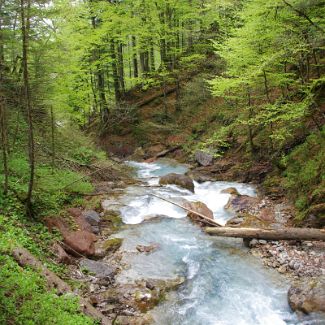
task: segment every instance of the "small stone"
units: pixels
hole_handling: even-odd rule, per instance
[[[155,287],[154,284],[149,281],[146,281],[146,287],[150,290],[154,290]]]
[[[286,274],[287,270],[286,266],[282,265],[283,266],[280,266],[278,270],[280,274],[281,273],[284,274],[285,272]]]
[[[265,240],[259,240],[259,243],[262,245],[266,245],[267,243],[267,241]]]
[[[254,247],[258,244],[258,240],[254,239],[252,239],[249,243],[249,247]]]

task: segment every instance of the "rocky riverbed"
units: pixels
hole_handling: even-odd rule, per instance
[[[307,314],[321,310],[323,286],[321,280],[325,273],[325,256],[323,242],[281,242],[251,240],[248,248],[244,248],[241,240],[228,240],[212,238],[202,233],[199,227],[190,223],[184,210],[161,200],[151,194],[159,195],[195,209],[197,205],[200,211],[219,222],[236,227],[283,227],[292,223],[292,208],[284,201],[275,201],[270,198],[258,196],[253,186],[237,183],[205,181],[201,184],[183,176],[178,183],[170,176],[166,185],[159,186],[159,177],[169,173],[185,173],[188,167],[163,161],[157,164],[130,164],[138,168],[138,183],[124,186],[119,182],[119,188],[110,185],[109,194],[90,197],[87,209],[68,209],[66,218],[49,219],[49,227],[56,227],[61,231],[64,240],[57,254],[61,261],[70,264],[71,277],[79,283],[75,290],[113,322],[120,324],[213,324],[217,318],[226,324],[233,324],[240,320],[227,309],[232,307],[240,313],[247,313],[241,323],[252,324],[303,324],[305,317],[299,318],[290,311],[287,301],[287,291],[294,280],[304,279],[306,281],[292,285],[289,291],[289,301],[292,308]],[[311,320],[317,320],[320,325],[323,316],[312,316]],[[250,309],[251,304],[259,304],[261,309]],[[262,258],[264,265],[258,262],[255,257]],[[257,289],[261,294],[253,296]],[[282,275],[275,275],[274,269]],[[272,270],[266,271],[265,266]]]

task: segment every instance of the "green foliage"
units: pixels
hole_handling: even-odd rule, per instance
[[[23,269],[9,256],[0,254],[0,277],[1,281],[0,292],[0,323],[3,324],[16,323],[14,324],[29,325],[58,324],[77,325],[94,324],[94,322],[80,313],[77,299],[66,295],[62,296],[58,296],[53,292],[47,292],[44,281],[39,274],[34,271],[27,269]]]
[[[325,168],[324,162],[325,160],[325,127],[323,127],[322,131],[314,133],[307,137],[306,141],[302,144],[298,146],[288,155],[284,157],[282,163],[285,168],[284,177],[284,182],[283,186],[287,189],[292,198],[296,201],[296,207],[302,212],[307,212],[307,209],[317,196],[324,192]]]
[[[323,76],[319,75],[319,70],[314,69],[310,62],[311,57],[318,61],[322,60],[317,43],[323,38],[323,34],[318,27],[324,24],[324,9],[320,9],[320,1],[309,2],[303,6],[301,1],[291,1],[293,7],[288,6],[282,1],[267,2],[262,0],[247,1],[241,14],[242,26],[234,30],[232,35],[224,44],[216,43],[216,53],[226,62],[226,69],[222,75],[216,77],[210,84],[214,95],[221,96],[229,102],[233,102],[241,124],[250,126],[250,131],[263,128],[259,133],[263,137],[259,141],[263,150],[267,142],[269,152],[276,151],[281,152],[285,147],[295,136],[297,131],[314,106],[317,94],[313,86],[322,80]],[[313,20],[312,25],[308,19]],[[321,25],[316,26],[316,21]],[[307,20],[303,15],[308,16]],[[247,126],[243,131],[248,130]],[[266,137],[267,141],[262,140]]]
[[[47,290],[44,280],[38,272],[27,268],[23,268],[18,265],[10,255],[13,248],[18,247],[23,247],[27,249],[50,269],[55,272],[61,274],[65,274],[66,270],[63,266],[59,266],[51,261],[52,253],[48,250],[56,240],[60,239],[56,234],[50,233],[43,224],[27,220],[21,212],[23,209],[20,202],[12,197],[7,197],[3,203],[1,210],[3,214],[0,213],[0,283],[0,324],[7,324],[11,323],[24,325],[27,324],[39,325],[48,324],[93,324],[94,322],[81,314],[77,300],[71,296],[57,296],[54,291],[50,292]]]

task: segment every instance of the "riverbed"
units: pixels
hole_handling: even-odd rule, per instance
[[[189,201],[200,201],[206,204],[213,212],[215,220],[223,225],[234,215],[223,209],[230,196],[221,190],[234,186],[240,194],[255,196],[256,192],[254,185],[229,182],[213,182],[195,183],[195,194],[173,185],[158,187],[159,177],[172,172],[179,173],[186,173],[188,167],[168,160],[160,160],[152,164],[129,162],[136,170],[136,177],[142,181],[140,185],[130,186],[119,200],[119,207],[124,224],[131,225],[115,236],[124,238],[122,249],[126,253],[124,259],[128,267],[118,275],[118,282],[127,283],[145,279],[166,279],[185,278],[184,283],[176,290],[169,293],[164,301],[150,312],[156,325],[213,325],[218,324],[227,325],[240,324],[244,325],[317,324],[325,324],[316,317],[299,317],[290,310],[287,301],[287,291],[290,284],[287,278],[270,269],[264,267],[259,259],[251,255],[243,245],[242,240],[210,237],[188,219],[185,211],[150,194],[154,194],[180,203],[185,199]],[[134,248],[138,245],[153,245],[159,248],[149,254],[134,254]]]

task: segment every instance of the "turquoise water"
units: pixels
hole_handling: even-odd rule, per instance
[[[158,182],[158,177],[170,172],[186,173],[186,166],[171,164],[166,161],[151,164],[129,163],[137,168],[137,176],[152,187],[133,186],[128,189],[126,195],[120,199],[123,206],[121,210],[124,222],[132,225],[118,235],[124,238],[123,249],[128,252],[125,262],[131,266],[119,275],[119,280],[127,282],[143,279],[163,279],[185,277],[186,281],[176,291],[169,294],[166,300],[151,312],[156,324],[163,325],[270,325],[291,324],[325,324],[324,320],[315,316],[300,319],[290,311],[287,301],[287,292],[289,285],[285,277],[272,270],[263,267],[260,260],[252,256],[242,244],[242,240],[212,237],[208,236],[186,218],[183,210],[168,203],[151,196],[150,192],[179,202],[184,199],[204,201],[212,210],[216,220],[223,223],[232,216],[223,209],[229,197],[228,193],[222,195],[221,190],[228,187],[236,187],[241,194],[256,195],[254,187],[247,184],[220,182],[208,182],[201,184],[195,184],[195,194],[175,186],[155,187]],[[148,245],[154,243],[159,244],[159,249],[149,255],[133,253],[137,244]]]

